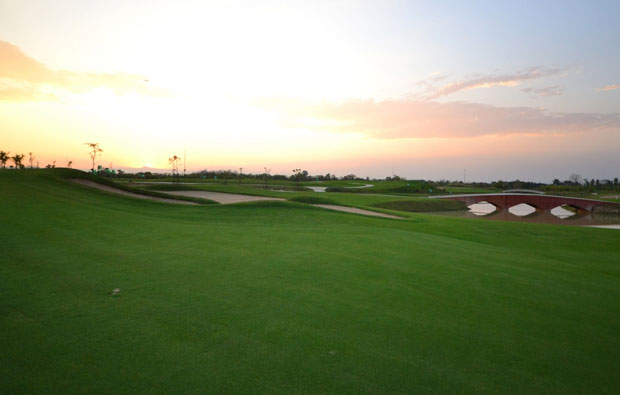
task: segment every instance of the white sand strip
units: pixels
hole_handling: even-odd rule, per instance
[[[264,197],[260,196],[254,196],[235,194],[217,192],[205,191],[160,191],[168,194],[181,196],[202,198],[212,200],[222,204],[228,204],[246,202],[254,201],[277,200],[281,201],[286,200],[281,198]]]
[[[592,225],[588,227],[600,228],[611,229],[616,229],[620,230],[620,225]]]
[[[76,183],[94,188],[104,191],[130,197],[161,202],[167,203],[187,205],[199,205],[198,203],[187,201],[172,199],[161,198],[152,196],[145,195],[129,192],[124,190],[101,184],[89,180],[81,179],[73,179],[70,181],[76,182]]]
[[[334,205],[317,204],[312,206],[333,210],[351,213],[361,214],[363,215],[380,217],[396,219],[403,219],[402,217],[381,213],[376,212],[362,209],[349,207]]]

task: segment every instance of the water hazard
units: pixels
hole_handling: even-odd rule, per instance
[[[506,210],[498,209],[493,205],[485,202],[472,204],[467,211],[432,212],[431,214],[492,220],[511,221],[553,224],[584,226],[618,226],[620,229],[620,214],[610,214],[583,212],[579,212],[569,207],[560,206],[548,211],[538,211],[533,207],[526,204],[519,204]]]

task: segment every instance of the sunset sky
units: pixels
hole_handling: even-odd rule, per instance
[[[468,180],[520,179],[547,182],[576,173],[589,178],[620,178],[620,1],[550,1],[262,1],[0,0],[0,150],[27,154],[32,151],[41,167],[55,160],[58,167],[71,160],[78,169],[91,167],[85,142],[99,142],[104,151],[97,163],[118,168],[168,168],[167,158],[186,152],[189,170],[243,168],[245,172],[261,172],[266,165],[275,173],[287,174],[299,167],[311,173],[384,177],[394,173],[408,178],[461,179],[466,168]]]

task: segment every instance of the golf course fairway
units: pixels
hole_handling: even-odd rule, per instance
[[[403,221],[330,211],[295,202],[274,201],[219,205],[182,206],[113,195],[68,181],[78,171],[51,169],[47,170],[0,170],[0,393],[254,393],[271,394],[450,393],[616,393],[620,387],[620,231],[615,230],[462,219],[411,213]]]

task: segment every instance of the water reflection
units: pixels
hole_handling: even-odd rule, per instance
[[[568,218],[577,214],[575,213],[577,212],[569,210],[561,206],[557,206],[559,207],[554,208],[551,210],[551,214],[552,214],[559,218],[564,219]]]
[[[620,214],[595,214],[587,212],[579,213],[569,207],[559,206],[549,211],[541,210],[537,210],[532,206],[525,204],[520,204],[507,209],[496,208],[494,205],[486,202],[481,202],[469,206],[469,211],[435,212],[429,214],[474,218],[478,218],[488,220],[496,220],[552,224],[575,225],[585,226],[604,225],[616,225],[620,224]]]
[[[519,204],[509,208],[508,211],[512,214],[517,216],[524,217],[530,216],[534,214],[536,214],[536,208],[524,203],[520,203],[522,204]]]
[[[482,202],[474,204],[473,204],[469,206],[469,212],[477,216],[485,216],[497,211],[497,208],[493,205],[487,202]]]

